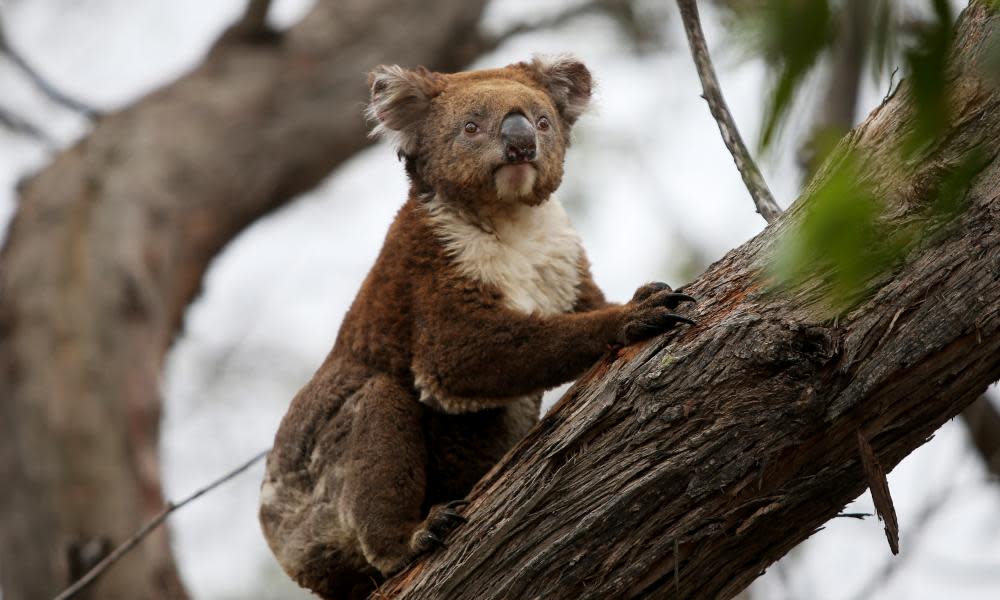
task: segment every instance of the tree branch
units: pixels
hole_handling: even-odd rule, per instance
[[[847,0],[842,6],[837,36],[830,56],[829,79],[814,123],[799,151],[798,162],[806,181],[810,180],[835,144],[854,124],[858,97],[869,41],[874,2],[867,0]]]
[[[1000,414],[987,397],[983,395],[961,413],[962,421],[968,431],[974,448],[982,459],[987,470],[994,481],[1000,482]]]
[[[571,6],[564,10],[536,21],[518,23],[497,34],[481,34],[474,49],[476,53],[481,54],[492,51],[512,38],[535,31],[556,29],[582,16],[593,14],[603,14],[609,16],[628,30],[632,38],[639,41],[654,34],[646,31],[635,10],[634,0],[592,0]]]
[[[277,39],[279,34],[268,25],[267,19],[271,5],[271,0],[247,0],[247,5],[241,18],[224,33],[220,41],[236,40],[253,41],[265,41]]]
[[[165,521],[168,516],[184,506],[232,479],[248,469],[267,455],[270,449],[261,452],[238,467],[222,476],[178,502],[168,501],[160,512],[129,538],[116,548],[91,569],[82,577],[58,595],[54,600],[67,600],[82,591],[108,569],[143,540],[155,529]]]
[[[12,112],[0,106],[0,125],[12,132],[18,134],[33,138],[41,142],[51,149],[55,149],[55,142],[42,130],[31,123]]]
[[[266,27],[267,18],[271,4],[271,0],[248,0],[246,9],[240,23],[249,31],[263,32]]]
[[[703,89],[703,95],[718,126],[724,142],[733,157],[734,161],[753,200],[757,211],[770,224],[782,213],[744,143],[723,96],[710,58],[699,18],[696,0],[677,0],[694,61]]]
[[[44,94],[52,101],[66,108],[79,113],[91,120],[99,114],[97,110],[85,103],[72,98],[59,90],[35,69],[10,43],[5,33],[2,15],[0,15],[0,53],[5,54],[18,69]]]
[[[948,102],[954,109],[946,136],[917,160],[900,166],[898,147],[916,120],[908,83],[846,138],[838,156],[855,153],[865,157],[862,174],[879,200],[887,235],[921,226],[904,259],[867,284],[855,307],[836,318],[820,302],[831,286],[822,271],[793,289],[777,290],[767,274],[780,239],[800,223],[814,198],[805,195],[771,227],[719,261],[684,290],[701,299],[690,315],[700,323],[610,355],[579,380],[544,418],[470,493],[466,524],[451,534],[448,545],[384,584],[378,597],[463,599],[621,597],[731,598],[768,566],[822,526],[868,486],[856,441],[859,431],[887,472],[1000,376],[1000,216],[995,209],[1000,190],[1000,94],[978,68],[986,41],[1000,30],[1000,19],[989,3],[974,2],[959,21]],[[965,200],[952,217],[935,216],[932,210],[942,178],[974,147],[988,153],[988,161],[963,194]]]

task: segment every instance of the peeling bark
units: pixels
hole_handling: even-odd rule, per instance
[[[475,35],[485,0],[445,0],[428,11],[423,1],[321,1],[302,22],[280,36],[238,26],[226,31],[197,70],[117,113],[102,117],[90,134],[21,187],[20,205],[0,258],[0,467],[5,489],[0,496],[0,586],[6,600],[50,598],[163,507],[156,446],[159,411],[158,376],[163,356],[211,258],[249,223],[314,185],[368,142],[361,108],[367,97],[364,72],[378,63],[422,64],[436,70],[457,70],[485,46]],[[89,592],[93,598],[172,598],[185,596],[162,530],[106,574]]]
[[[780,237],[791,232],[804,213],[808,194],[761,234],[727,255],[684,290],[703,300],[691,313],[700,325],[674,331],[643,345],[626,348],[594,366],[471,493],[466,524],[451,535],[448,546],[396,577],[380,589],[381,598],[730,598],[740,592],[768,566],[831,519],[868,485],[856,441],[861,434],[888,471],[1000,377],[1000,94],[978,71],[988,38],[1000,35],[1000,17],[986,2],[974,2],[960,20],[950,93],[954,113],[947,136],[918,158],[902,164],[896,147],[915,122],[906,85],[846,138],[840,151],[856,149],[866,157],[865,176],[885,205],[884,224],[889,231],[918,224],[923,235],[898,265],[867,284],[863,299],[847,313],[833,316],[824,308],[825,284],[820,275],[791,290],[775,290],[766,275]],[[942,179],[974,148],[984,153],[988,161],[971,183],[962,210],[950,220],[933,217],[928,208]]]

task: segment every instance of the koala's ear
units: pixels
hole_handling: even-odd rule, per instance
[[[368,117],[376,123],[370,135],[390,137],[401,152],[409,154],[415,150],[416,138],[416,127],[426,114],[430,106],[430,100],[441,91],[442,81],[440,76],[421,67],[411,71],[397,65],[380,65],[369,74],[368,80],[371,96],[371,102],[367,110]]]
[[[569,124],[573,124],[586,110],[589,104],[594,84],[590,72],[584,64],[574,57],[566,55],[554,56],[556,57],[535,56],[527,66],[534,76],[548,91],[561,115]]]

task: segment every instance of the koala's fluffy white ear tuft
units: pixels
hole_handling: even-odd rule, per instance
[[[587,109],[590,101],[594,84],[591,74],[583,63],[571,55],[559,55],[557,56],[535,56],[527,66],[534,73],[536,78],[549,92],[562,116],[569,124],[573,124]]]
[[[429,109],[431,99],[441,91],[441,78],[421,66],[412,71],[396,65],[380,65],[369,74],[368,80],[371,96],[371,102],[367,109],[367,116],[376,123],[371,133],[372,136],[385,136],[392,140],[400,152],[409,154],[415,151],[417,125]]]

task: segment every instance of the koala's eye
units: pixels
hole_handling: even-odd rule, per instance
[[[464,131],[468,134],[476,134],[479,130],[479,126],[475,123],[469,120],[464,127]]]
[[[544,131],[548,130],[550,127],[550,123],[548,117],[543,116],[538,119],[537,124],[538,129]]]

